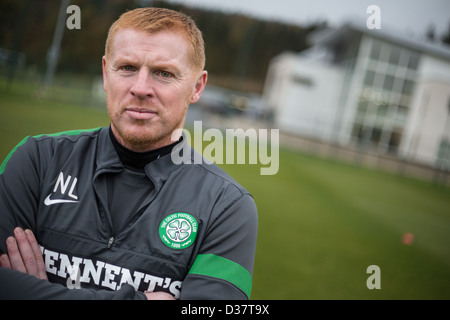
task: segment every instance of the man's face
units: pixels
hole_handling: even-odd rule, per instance
[[[104,88],[106,92],[107,106],[113,132],[120,143],[131,150],[140,152],[155,149],[172,143],[171,135],[174,130],[183,127],[186,114],[189,104],[197,102],[205,86],[207,78],[206,71],[197,72],[193,69],[189,56],[189,44],[181,33],[165,30],[150,34],[133,29],[122,29],[117,32],[113,39],[110,56],[106,60],[103,56],[103,70]]]

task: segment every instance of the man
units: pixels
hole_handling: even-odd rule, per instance
[[[181,13],[161,8],[143,8],[126,12],[111,26],[102,63],[110,127],[25,138],[8,156],[0,168],[0,285],[0,298],[71,299],[249,299],[251,290],[257,228],[256,207],[250,194],[230,177],[215,165],[194,163],[177,165],[172,161],[172,155],[190,152],[192,159],[199,156],[187,144],[181,132],[189,104],[198,101],[207,82],[203,38],[192,19]]]

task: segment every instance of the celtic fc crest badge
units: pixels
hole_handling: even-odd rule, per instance
[[[197,234],[198,224],[195,218],[191,215],[187,213],[180,212],[178,213],[174,213],[166,217],[161,223],[159,227],[159,234],[162,241],[165,244],[169,247],[175,249],[183,249],[188,247],[193,244]]]

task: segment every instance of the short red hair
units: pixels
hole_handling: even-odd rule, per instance
[[[115,35],[120,29],[130,28],[146,32],[150,34],[164,30],[170,30],[180,32],[186,36],[191,48],[191,59],[194,69],[199,72],[205,68],[205,53],[204,42],[201,31],[198,28],[192,18],[183,13],[163,8],[147,7],[145,8],[140,8],[129,11],[121,15],[110,27],[106,41],[105,50],[105,57],[107,61],[111,52],[112,43]]]

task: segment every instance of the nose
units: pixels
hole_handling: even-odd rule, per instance
[[[131,94],[137,98],[141,99],[142,100],[147,98],[153,96],[154,93],[151,81],[148,70],[145,69],[147,68],[141,68],[135,78],[135,80],[130,90]]]

